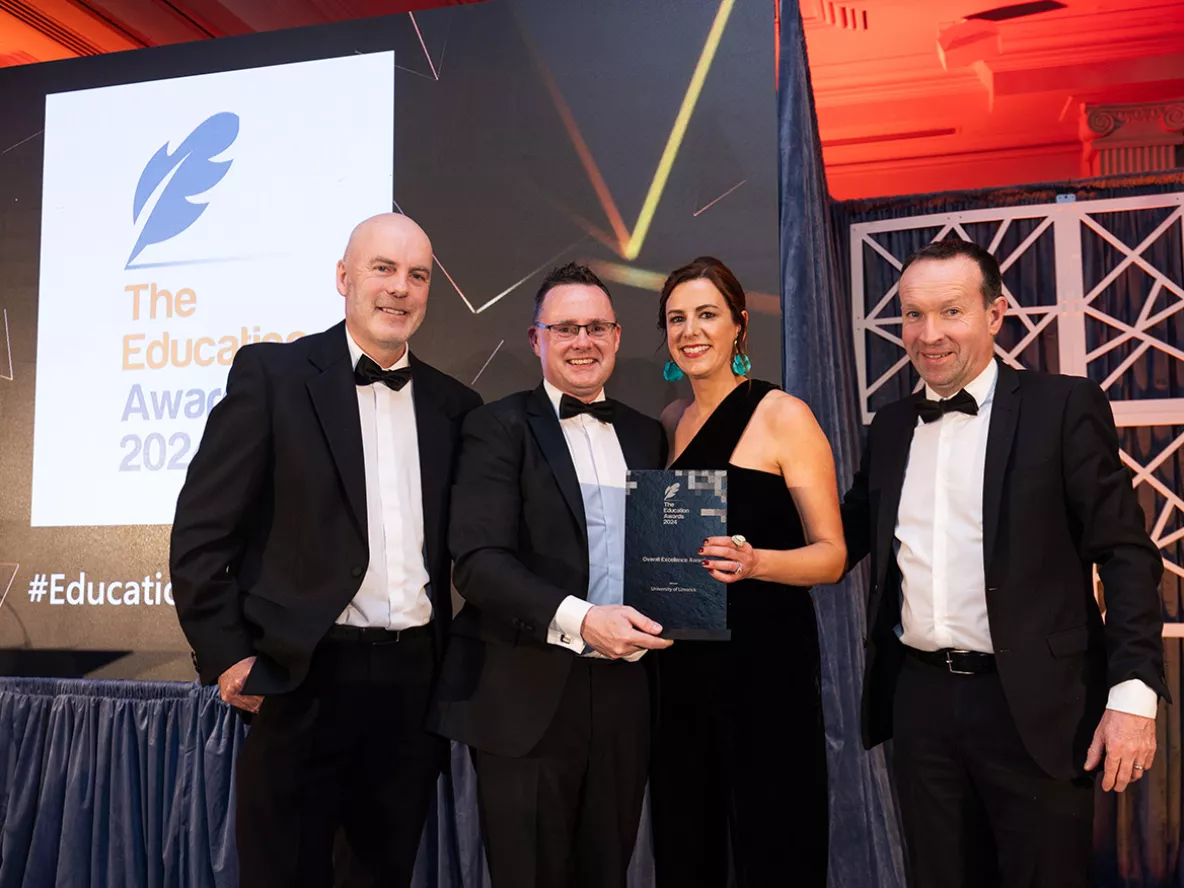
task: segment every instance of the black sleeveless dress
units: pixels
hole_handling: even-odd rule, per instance
[[[658,888],[727,888],[729,860],[738,888],[825,888],[828,852],[827,774],[820,691],[820,657],[814,609],[808,589],[744,579],[728,586],[729,642],[681,641],[652,657],[656,678],[655,729],[651,771],[651,803]],[[804,528],[782,476],[732,465],[730,458],[760,400],[777,386],[756,379],[740,384],[713,412],[672,468],[728,470],[728,534],[742,534],[757,549],[792,549],[805,546]]]

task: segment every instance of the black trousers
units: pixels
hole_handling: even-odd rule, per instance
[[[427,633],[392,641],[323,641],[314,654],[307,679],[295,692],[267,697],[252,724],[237,763],[237,838],[241,888],[326,888],[333,885],[396,887],[409,885],[427,811],[447,755],[447,741],[423,730],[434,668],[433,641]],[[333,864],[336,838],[338,865]]]
[[[574,661],[558,710],[541,740],[526,756],[515,758],[474,751],[482,832],[493,888],[624,888],[638,829],[644,796],[649,748],[649,688],[642,664],[581,658]]]
[[[1068,781],[1050,778],[1031,758],[1020,739],[996,674],[962,675],[906,657],[898,682],[894,704],[893,763],[905,838],[909,853],[911,888],[1083,888],[1090,884],[1094,786],[1090,776]]]

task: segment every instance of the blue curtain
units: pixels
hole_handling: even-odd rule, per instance
[[[1132,789],[1120,795],[1098,791],[1094,834],[1096,882],[1102,888],[1184,888],[1184,686],[1181,681],[1182,641],[1165,638],[1166,674],[1174,703],[1159,707],[1157,765]],[[832,205],[833,241],[837,246],[842,308],[848,310],[851,290],[848,228],[851,224],[894,218],[1056,202],[1059,195],[1083,201],[1184,191],[1184,174],[1147,176],[843,202]],[[1184,397],[1184,363],[1152,350],[1150,361],[1140,363],[1106,392],[1113,399]],[[1056,295],[1055,256],[1050,232],[1005,273],[1005,281],[1013,291]],[[1094,303],[1101,310],[1127,324],[1135,323],[1152,281],[1136,267],[1121,275]],[[1120,429],[1121,447],[1144,466],[1184,431],[1184,426]],[[1166,218],[1166,210],[1152,210],[1104,215],[1101,222],[1125,244],[1136,246]],[[1092,231],[1084,230],[1081,245],[1087,291],[1093,288],[1119,261],[1117,251]],[[1180,286],[1184,286],[1184,261],[1180,253],[1180,221],[1148,249],[1147,259]],[[939,227],[877,234],[880,245],[901,260],[939,232]],[[870,250],[865,251],[864,280],[866,293],[884,293],[900,274]],[[1024,365],[1053,372],[1058,371],[1055,326],[1021,355]],[[1184,615],[1184,580],[1166,571],[1161,587],[1165,621],[1180,622]],[[1156,470],[1169,490],[1184,490],[1184,452],[1178,451]],[[1184,348],[1184,313],[1178,313],[1155,327],[1152,332],[1174,348]],[[868,353],[870,379],[883,372],[900,353],[873,341]],[[903,375],[873,396],[874,409],[909,392],[917,377]],[[1133,345],[1126,345],[1090,365],[1090,376],[1099,382],[1126,357]],[[1164,506],[1164,498],[1145,484],[1139,488],[1140,503],[1152,524]],[[1031,230],[1034,224],[1019,219],[1006,234],[998,252],[1007,255]],[[1094,350],[1115,333],[1092,319],[1087,323],[1087,349]],[[994,224],[964,226],[971,238],[984,245],[990,242]],[[1177,564],[1184,563],[1184,540],[1164,553]],[[1004,346],[1018,331],[1005,328],[999,339]],[[844,341],[850,341],[850,326],[844,328]]]
[[[0,678],[0,888],[237,888],[233,764],[248,729],[237,712],[221,702],[216,689],[181,683]],[[414,888],[490,888],[478,828],[474,771],[466,748],[453,744],[450,775],[442,777],[424,829],[413,882]],[[650,888],[654,882],[647,810],[630,871],[630,888]]]
[[[829,225],[829,206],[799,4],[785,3],[781,5],[779,95],[780,192],[780,233],[782,268],[783,380],[785,389],[810,405],[831,443],[841,488],[851,479],[858,464],[862,434],[856,402],[857,387],[851,348],[849,299],[843,297]],[[865,753],[860,738],[860,697],[864,659],[866,565],[839,584],[815,590],[815,598],[822,653],[822,690],[828,752],[831,834],[829,884],[833,888],[867,888],[905,885],[902,843],[883,747]]]
[[[0,679],[0,888],[80,888],[96,886],[235,888],[238,867],[234,853],[232,764],[245,732],[240,720],[211,691],[190,685],[76,680]]]

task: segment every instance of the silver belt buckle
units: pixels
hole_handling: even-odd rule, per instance
[[[955,650],[946,651],[946,661],[949,672],[953,674],[962,674],[967,675],[976,674],[971,671],[955,669],[953,663],[953,654],[961,654],[970,653],[969,651]]]
[[[386,646],[396,644],[400,642],[403,630],[397,630],[387,629],[385,637],[377,638],[371,643],[375,646]]]

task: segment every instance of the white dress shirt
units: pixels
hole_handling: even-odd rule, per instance
[[[587,647],[581,635],[581,627],[588,610],[593,606],[623,603],[624,534],[627,466],[613,424],[602,422],[587,413],[560,420],[560,425],[577,474],[586,521],[589,559],[589,584],[586,599],[568,595],[560,605],[548,629],[548,642],[588,656],[602,656]],[[548,381],[544,381],[544,388],[558,416],[562,392]],[[603,391],[592,401],[603,401],[605,397]],[[637,659],[643,651],[626,659]]]
[[[362,436],[365,475],[369,562],[366,573],[355,597],[337,619],[337,624],[397,630],[428,624],[433,611],[429,594],[430,578],[425,564],[422,493],[418,443],[413,397],[414,381],[397,392],[382,383],[356,387]],[[346,331],[352,367],[356,367],[364,352]],[[386,370],[409,367],[409,352],[406,348],[401,359]]]
[[[998,376],[998,366],[993,360],[965,389],[979,405],[976,416],[954,411],[929,424],[918,419],[910,447],[895,530],[896,557],[902,576],[903,601],[899,633],[903,644],[921,650],[955,649],[994,653],[987,610],[983,542],[983,491],[987,438]],[[1142,680],[1132,679],[1111,687],[1108,708],[1155,718],[1158,697]],[[926,398],[940,401],[940,396],[926,385]]]

